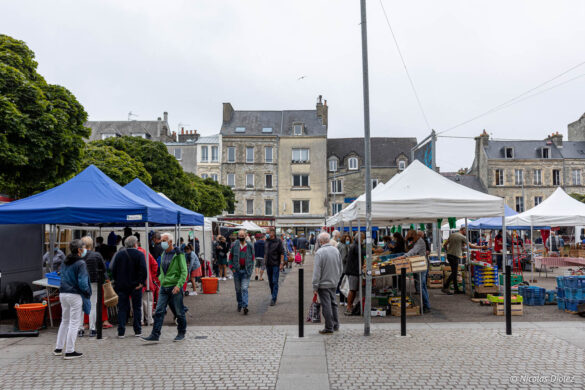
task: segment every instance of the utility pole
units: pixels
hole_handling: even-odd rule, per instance
[[[366,6],[366,0],[360,0],[361,6],[361,25],[362,47],[363,88],[364,120],[364,143],[365,149],[364,154],[366,171],[365,176],[366,202],[366,289],[364,311],[364,335],[369,337],[370,333],[371,313],[372,263],[372,239],[371,206],[371,168],[370,127],[369,104],[368,54],[367,41]]]

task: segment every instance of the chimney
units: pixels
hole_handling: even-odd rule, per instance
[[[324,104],[322,108],[322,114],[321,118],[322,120],[322,124],[327,127],[328,127],[328,111],[327,100],[324,100]]]
[[[479,178],[480,163],[482,163],[481,157],[481,153],[482,149],[488,146],[489,142],[489,135],[484,128],[482,133],[477,137],[474,138],[476,143],[475,148],[475,154],[473,164],[470,173],[477,175]]]
[[[168,112],[165,111],[163,114],[164,120],[166,122],[168,122]]]
[[[323,110],[322,95],[319,95],[317,101],[316,105],[316,109],[317,117],[320,118],[321,118],[323,114]]]
[[[223,123],[227,123],[231,121],[233,114],[234,110],[230,102],[227,103],[223,103]]]
[[[557,131],[556,133],[553,133],[549,136],[548,136],[546,140],[550,140],[556,147],[561,148],[563,147],[563,135],[561,134]]]
[[[182,127],[181,130],[181,135],[185,134],[184,133],[184,127]]]
[[[161,133],[162,127],[161,117],[158,117],[157,120],[157,140],[160,140]]]

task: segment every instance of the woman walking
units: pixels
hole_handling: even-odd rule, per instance
[[[68,360],[81,357],[83,354],[75,351],[75,344],[78,333],[79,326],[82,319],[81,313],[90,314],[91,307],[90,298],[92,294],[89,276],[86,264],[82,259],[87,253],[82,240],[76,239],[70,242],[70,252],[61,268],[61,274],[60,293],[59,297],[62,308],[62,318],[57,337],[56,346],[54,352],[54,356],[62,356],[65,348],[64,359]]]
[[[185,256],[188,266],[188,276],[192,284],[192,292],[188,294],[192,296],[197,295],[196,289],[197,287],[196,279],[197,279],[202,277],[202,267],[199,259],[195,253],[191,244],[188,244],[185,249]]]
[[[215,247],[219,269],[219,280],[226,280],[226,274],[227,262],[228,264],[227,258],[229,250],[228,249],[228,245],[226,241],[226,238],[220,235],[218,238],[218,242],[216,248]]]

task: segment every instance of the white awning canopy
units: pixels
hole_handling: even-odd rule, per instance
[[[569,196],[564,190],[559,187],[554,193],[541,203],[533,208],[519,214],[506,218],[506,225],[527,226],[572,226],[585,224],[585,204]]]

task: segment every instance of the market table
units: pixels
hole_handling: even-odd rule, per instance
[[[535,257],[535,267],[541,268],[543,264],[545,267],[545,275],[548,276],[546,266],[566,267],[567,266],[585,266],[585,258],[563,257]]]
[[[52,305],[50,298],[50,291],[51,289],[55,290],[59,290],[60,286],[59,285],[49,284],[48,279],[49,278],[45,278],[31,282],[34,285],[45,287],[47,293],[47,297],[49,316],[51,328],[52,327],[54,326],[53,322],[51,306],[59,304],[61,303],[53,303]]]
[[[422,273],[424,272],[428,272],[428,268],[427,270],[423,270],[411,272],[407,272],[407,278],[409,274],[413,276],[412,277],[413,284],[417,282],[414,279],[414,274],[419,274],[419,286],[423,285],[422,284]],[[372,276],[372,280],[377,279],[381,279],[385,280],[385,278],[392,277],[400,277],[401,275],[397,273],[397,274],[378,275]],[[423,296],[422,291],[423,290],[419,291],[420,299],[420,314],[422,317],[423,313]],[[410,287],[409,286],[409,291],[411,291]]]

